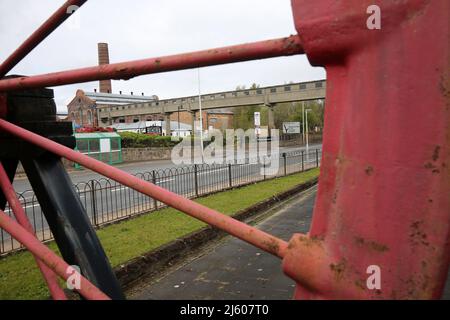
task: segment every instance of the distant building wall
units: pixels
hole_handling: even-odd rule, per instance
[[[97,111],[95,101],[93,101],[84,95],[84,91],[78,89],[74,98],[67,106],[68,112],[67,121],[72,121],[78,126],[84,126],[88,127],[93,126],[98,126],[98,122]]]
[[[151,148],[126,148],[122,149],[122,158],[124,162],[150,161],[151,160],[167,160],[171,159],[171,152],[172,148],[168,147],[155,147]]]

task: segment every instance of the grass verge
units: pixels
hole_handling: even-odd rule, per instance
[[[112,265],[116,266],[176,239],[204,227],[205,223],[199,221],[171,208],[166,208],[161,210],[100,229],[97,233]],[[274,179],[223,192],[197,199],[195,201],[228,215],[233,215],[239,211],[256,204],[272,196],[287,190],[318,176],[320,169],[314,169],[309,171],[288,176]],[[49,293],[31,254],[27,250],[0,259],[0,300],[15,299],[44,299],[48,297]],[[59,254],[56,245],[53,241],[47,246]]]

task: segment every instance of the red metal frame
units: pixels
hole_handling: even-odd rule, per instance
[[[26,229],[30,234],[34,234],[33,228],[21,204],[2,164],[0,162],[0,187],[14,214],[16,219],[20,225]],[[50,292],[54,300],[66,300],[66,297],[62,289],[58,286],[57,278],[53,271],[49,268],[41,261],[35,256],[35,259],[42,274],[48,286]]]
[[[284,257],[288,244],[284,241],[239,221],[174,193],[151,183],[140,179],[128,173],[66,147],[19,127],[0,118],[0,129],[10,133],[20,138],[55,154],[59,155],[112,179],[122,184],[151,197],[202,221],[225,231],[268,252],[281,258]]]
[[[325,67],[327,71],[327,100],[322,165],[318,195],[310,233],[306,235],[295,235],[289,243],[144,181],[0,119],[0,129],[49,151],[76,162],[231,234],[283,259],[283,271],[297,282],[295,298],[438,298],[442,291],[450,260],[450,180],[449,119],[449,28],[450,2],[415,0],[396,2],[385,0],[374,1],[383,10],[382,30],[369,30],[366,25],[368,7],[373,1],[350,0],[345,2],[293,0],[294,21],[299,34],[291,37],[172,56],[113,64],[37,76],[0,80],[0,92],[107,79],[127,79],[139,75],[288,55],[307,53],[312,65]],[[59,260],[28,231],[0,212],[0,225],[60,276],[65,277],[64,261]],[[55,27],[54,23],[39,29],[23,47],[28,49],[18,50],[2,70],[10,69]],[[379,265],[382,271],[382,290],[369,290],[365,285],[368,265]],[[87,297],[106,298],[85,279]],[[0,101],[0,116],[5,114],[6,105]]]
[[[88,0],[69,0],[64,4],[40,27],[15,51],[0,65],[0,77],[2,77],[12,70],[17,63],[18,63],[25,57],[39,44],[71,15],[71,12],[68,12],[68,9],[72,6],[80,7]]]
[[[303,52],[298,36],[289,36],[291,37],[263,41],[194,52],[176,55],[138,60],[59,72],[35,76],[14,78],[12,79],[0,80],[0,92],[21,89],[38,88],[52,86],[56,86],[100,80],[111,79],[128,79],[140,75],[150,74],[208,66],[252,60],[299,54]]]
[[[450,259],[450,49],[449,39],[450,2],[417,0],[404,1],[318,0],[293,0],[295,25],[312,66],[325,66],[327,73],[326,107],[320,181],[309,236],[297,235],[290,241],[288,253],[283,262],[284,271],[298,282],[295,298],[436,299],[441,296],[447,276]],[[372,290],[367,289],[367,268],[373,264],[380,268],[381,288]],[[367,8],[373,4],[378,5],[381,11],[381,29],[369,30]]]
[[[8,216],[0,209],[0,227],[7,231],[12,237],[19,241],[48,267],[65,280],[69,280],[69,276],[77,274],[80,278],[80,288],[76,290],[87,299],[102,300],[109,300],[109,298],[79,273],[75,271],[70,275],[68,272],[70,266],[52,251],[43,244],[31,233]]]

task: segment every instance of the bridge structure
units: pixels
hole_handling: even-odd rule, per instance
[[[258,88],[221,92],[202,95],[202,110],[207,110],[228,108],[244,106],[263,105],[268,106],[268,130],[275,128],[273,110],[276,105],[282,103],[305,101],[321,99],[325,99],[326,89],[326,80],[314,81],[295,83]],[[114,106],[100,107],[98,111],[102,123],[109,123],[111,119],[127,116],[137,116],[157,114],[164,114],[166,134],[170,135],[170,116],[176,112],[189,112],[192,116],[191,118],[192,128],[194,128],[195,115],[199,110],[199,96],[189,96],[184,97],[129,104],[122,106]]]

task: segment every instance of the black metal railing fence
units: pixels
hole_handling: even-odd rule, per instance
[[[168,168],[133,174],[143,180],[151,182],[187,198],[194,198],[236,187],[276,177],[304,171],[316,167],[320,167],[322,149],[312,149],[308,151],[298,151],[273,155],[278,162],[278,168],[275,175],[270,175],[268,165],[263,161],[253,161],[246,159],[244,163],[206,164],[197,164],[188,166]],[[102,178],[78,183],[74,186],[84,206],[93,226],[97,228],[105,225],[165,207],[165,204],[120,184],[110,179]],[[22,191],[18,196],[34,229],[39,240],[44,242],[54,239],[36,196],[32,190]],[[2,229],[0,229],[0,255],[23,249],[23,246]],[[13,214],[8,206],[5,209],[5,213],[14,218]]]

